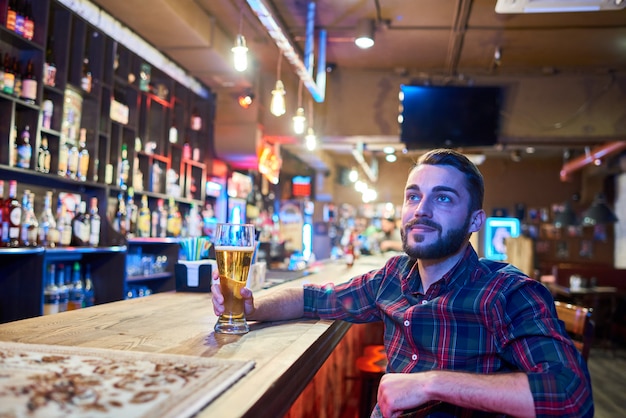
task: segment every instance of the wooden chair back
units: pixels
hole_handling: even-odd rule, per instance
[[[592,309],[566,303],[565,302],[555,301],[555,304],[558,318],[564,322],[566,330],[572,338],[577,348],[581,353],[586,362],[589,354],[593,338],[595,325],[591,317]]]

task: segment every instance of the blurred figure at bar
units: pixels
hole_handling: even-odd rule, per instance
[[[386,217],[381,220],[381,231],[378,236],[378,246],[381,252],[394,251],[399,252],[403,250],[402,240],[400,230],[397,226],[396,218],[390,217]]]

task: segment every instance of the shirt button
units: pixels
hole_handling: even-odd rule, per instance
[[[408,327],[410,325],[410,321],[409,320],[405,320],[404,322],[404,326]]]
[[[413,361],[417,360],[417,355],[415,354],[414,353],[411,357]]]

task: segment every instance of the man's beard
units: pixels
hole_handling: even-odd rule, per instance
[[[470,223],[469,216],[462,227],[450,230],[443,236],[441,236],[442,229],[440,225],[428,220],[417,221],[407,224],[401,229],[401,233],[404,252],[410,257],[415,259],[436,260],[450,256],[458,252],[468,239],[469,235],[468,230]],[[407,235],[406,230],[414,224],[422,224],[436,228],[439,232],[439,238],[435,243],[420,247],[416,246],[412,247],[407,244]],[[423,241],[423,237],[419,236],[414,240],[418,242]]]

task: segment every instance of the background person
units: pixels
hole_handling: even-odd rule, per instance
[[[479,258],[469,242],[470,235],[481,229],[486,217],[482,208],[484,185],[481,173],[465,156],[454,151],[439,149],[424,154],[408,175],[402,212],[402,238],[405,254],[392,257],[380,269],[355,277],[345,284],[308,285],[301,288],[282,289],[256,301],[248,289],[241,289],[247,318],[263,321],[310,317],[361,322],[383,321],[388,368],[380,383],[374,416],[395,417],[404,412],[427,406],[426,416],[549,416],[592,417],[594,412],[591,384],[586,364],[557,317],[552,296],[542,284],[529,278],[511,265]],[[214,312],[219,315],[224,309],[219,286],[213,286]]]

